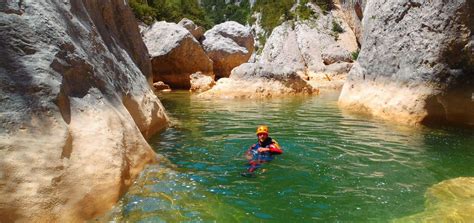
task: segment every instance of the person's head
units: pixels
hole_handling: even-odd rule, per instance
[[[268,137],[269,132],[268,127],[269,126],[264,125],[260,125],[257,129],[256,134],[258,138],[259,142],[264,142]]]

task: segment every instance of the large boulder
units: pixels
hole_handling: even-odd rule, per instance
[[[250,28],[244,26],[236,22],[228,21],[215,26],[204,34],[204,38],[202,44],[206,52],[214,63],[214,72],[217,77],[228,77],[230,74],[232,69],[237,66],[248,61],[254,49],[254,40]]]
[[[464,0],[450,2],[425,0],[416,2],[407,0],[395,1],[385,0],[381,1],[368,1],[363,19],[364,35],[364,40],[358,61],[353,67],[340,95],[339,104],[343,107],[358,111],[364,111],[383,118],[409,124],[447,122],[474,126],[474,49],[474,1]]]
[[[150,88],[147,76],[151,76],[151,66],[133,14],[125,1],[118,0],[104,1],[99,0],[57,1],[10,0],[8,4],[0,4],[0,76],[0,222],[81,222],[103,213],[115,203],[147,163],[155,160],[155,154],[145,139],[166,126],[167,119],[161,104]]]
[[[153,78],[154,82],[158,81],[162,81],[174,88],[190,89],[190,80],[189,76],[193,73],[200,71],[202,73],[213,77],[213,67],[212,62],[204,51],[199,42],[193,36],[190,32],[181,26],[174,23],[168,23],[163,21],[154,23],[151,27],[144,32],[144,40],[149,52],[153,69]]]

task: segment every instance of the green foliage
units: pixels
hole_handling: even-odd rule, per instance
[[[344,30],[336,20],[333,20],[332,25],[333,25],[332,30],[332,36],[334,36],[335,40],[338,40],[339,36],[339,34],[344,32]]]
[[[351,56],[353,61],[357,60],[357,59],[359,55],[360,49],[356,49],[358,50],[351,52]]]
[[[186,18],[190,19],[198,25],[208,28],[212,27],[214,24],[211,19],[204,10],[199,4],[197,0],[130,0],[129,3],[137,18],[146,23],[151,24],[155,20],[161,21],[161,20],[178,23],[181,19]]]
[[[261,24],[262,28],[268,32],[266,33],[270,33],[274,28],[279,25],[284,21],[294,19],[294,16],[292,12],[290,12],[291,7],[295,4],[295,0],[281,0],[277,1],[271,0],[257,0],[253,8],[253,12],[258,12],[262,13],[262,17]]]
[[[156,16],[157,12],[155,8],[151,7],[147,4],[139,0],[130,0],[129,4],[133,11],[136,17],[140,20],[147,24],[151,24]]]
[[[333,0],[312,0],[310,1],[320,7],[324,14],[326,14],[331,10],[334,8],[334,4]]]
[[[307,20],[314,17],[315,16],[315,12],[309,7],[307,6],[308,0],[301,0],[299,4],[296,9],[296,13],[298,16],[299,20]]]
[[[333,25],[332,30],[335,33],[343,33],[344,31],[344,30],[337,21],[333,20],[332,25]]]
[[[259,35],[258,33],[258,39],[259,43],[256,50],[257,55],[260,55],[262,52],[267,40],[267,37],[265,35],[260,33]]]
[[[214,23],[217,24],[227,21],[235,21],[241,24],[246,25],[250,18],[250,4],[249,0],[243,0],[239,3],[235,0],[231,0],[227,5],[225,0],[202,0],[202,6],[205,10]]]
[[[297,18],[300,20],[307,20],[313,18],[317,16],[313,10],[306,4],[310,2],[320,7],[325,14],[330,10],[334,8],[333,0],[301,0],[296,8],[295,12],[291,11],[292,6],[298,1],[294,0],[257,0],[253,8],[253,12],[260,12],[262,15],[261,25],[264,30],[269,34],[274,28],[282,23],[282,22],[287,21],[295,20]]]

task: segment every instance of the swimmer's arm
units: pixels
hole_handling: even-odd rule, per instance
[[[279,143],[274,142],[276,143],[271,144],[269,147],[269,152],[276,154],[282,154],[283,152],[283,151],[278,144]]]

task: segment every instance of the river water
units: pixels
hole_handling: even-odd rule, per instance
[[[343,112],[337,105],[337,92],[316,96],[287,97],[279,99],[257,100],[212,100],[200,99],[184,91],[158,95],[172,120],[172,126],[149,141],[155,151],[170,161],[148,166],[112,212],[112,219],[116,221],[143,222],[258,222],[263,221],[282,222],[385,222],[415,214],[424,210],[424,194],[429,187],[444,180],[462,176],[474,177],[474,135],[471,129],[412,127],[385,122],[370,117]],[[255,178],[246,178],[239,175],[246,167],[243,155],[249,146],[256,142],[255,129],[260,124],[267,124],[270,128],[270,136],[278,141],[285,152],[273,161],[264,165]]]

